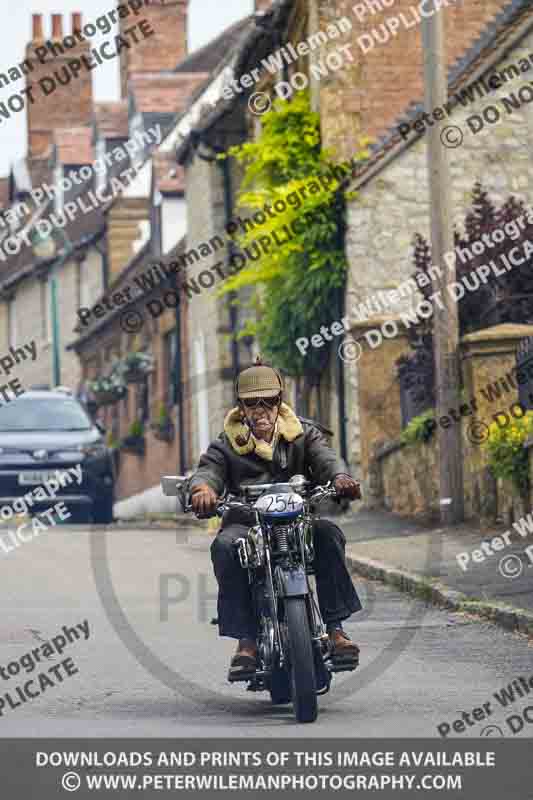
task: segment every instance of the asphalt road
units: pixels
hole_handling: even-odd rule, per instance
[[[318,723],[304,726],[296,725],[289,706],[272,708],[267,694],[251,694],[241,686],[226,684],[227,666],[235,645],[231,640],[221,639],[209,621],[215,612],[215,584],[209,560],[209,536],[200,532],[61,526],[0,557],[1,612],[0,623],[0,667],[5,667],[61,633],[61,628],[88,621],[89,635],[67,645],[60,659],[56,655],[33,671],[0,678],[0,691],[6,705],[1,710],[0,731],[3,736],[137,736],[141,737],[254,736],[286,737],[297,736],[393,737],[438,736],[437,726],[491,700],[491,718],[471,725],[461,736],[479,736],[489,723],[500,726],[505,736],[513,736],[504,720],[533,702],[533,693],[517,698],[511,709],[500,708],[492,695],[513,679],[533,676],[533,651],[525,638],[463,616],[435,609],[379,584],[355,579],[366,610],[352,618],[346,628],[361,647],[361,666],[357,672],[334,677],[331,693],[321,698]],[[15,688],[65,658],[71,658],[78,672],[59,681],[55,672],[40,695],[11,709],[4,693],[17,697]],[[519,735],[532,736],[533,724],[526,724]]]

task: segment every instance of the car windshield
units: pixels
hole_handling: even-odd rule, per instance
[[[81,406],[71,398],[32,398],[23,396],[0,408],[0,431],[4,432],[19,431],[73,431],[90,430],[92,426],[91,421]]]

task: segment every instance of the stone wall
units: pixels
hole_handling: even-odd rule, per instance
[[[450,422],[461,425],[465,513],[466,517],[493,521],[498,517],[509,522],[522,516],[526,504],[509,482],[493,479],[488,466],[488,454],[484,444],[488,435],[488,427],[500,411],[508,410],[518,399],[517,383],[514,378],[516,349],[520,340],[533,334],[533,326],[501,325],[462,337],[460,345],[465,404],[472,408],[468,414],[457,414],[459,422],[453,422],[452,412],[446,415],[447,419],[441,418],[443,426],[450,427]],[[439,483],[438,430],[427,443],[401,445],[395,436],[373,449],[367,472],[368,476],[369,505],[381,506],[401,514],[439,516]],[[367,373],[365,358],[361,358],[363,374]],[[499,382],[501,388],[496,391],[488,390],[489,386],[495,387]],[[502,377],[507,390],[501,389]],[[369,355],[366,361],[373,361]]]

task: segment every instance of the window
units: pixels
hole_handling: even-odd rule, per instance
[[[8,299],[7,308],[8,341],[10,347],[16,347],[17,343],[17,335],[16,314],[15,299],[13,298],[9,300]]]
[[[48,276],[40,281],[40,308],[41,330],[41,337],[43,342],[47,343],[51,341],[50,298],[50,286]]]

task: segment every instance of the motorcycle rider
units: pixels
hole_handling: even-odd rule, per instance
[[[235,494],[240,484],[287,482],[293,475],[303,474],[319,485],[332,480],[338,496],[356,499],[361,497],[359,486],[347,473],[344,463],[326,443],[317,424],[299,418],[282,399],[283,385],[279,373],[258,360],[255,365],[241,372],[236,381],[237,405],[226,416],[223,431],[202,456],[190,483],[192,510],[203,515],[214,512],[219,497],[226,489]],[[230,672],[255,668],[257,626],[254,618],[247,572],[240,566],[234,544],[235,540],[245,535],[254,521],[249,514],[233,509],[225,514],[220,529],[211,546],[211,555],[218,586],[218,615],[220,635],[238,639],[237,650],[231,661]],[[333,656],[349,657],[358,661],[359,649],[344,632],[341,622],[362,607],[347,568],[345,558],[345,538],[341,530],[329,520],[319,519],[313,523],[317,592],[320,609],[333,647]]]

